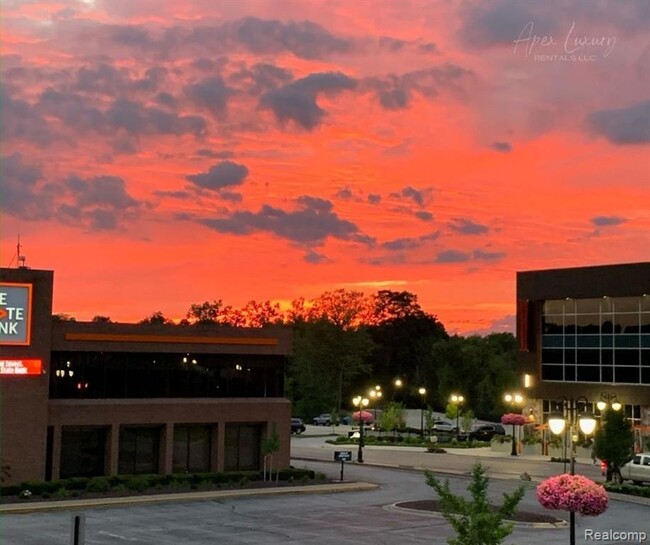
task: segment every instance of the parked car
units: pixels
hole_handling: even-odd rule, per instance
[[[294,433],[299,434],[305,431],[306,428],[304,423],[302,419],[298,418],[292,418],[291,421],[291,433]]]
[[[485,441],[490,442],[495,435],[505,435],[505,430],[502,425],[498,424],[492,425],[483,425],[476,428],[476,429],[469,433],[469,440]]]
[[[633,459],[621,468],[621,483],[625,480],[631,480],[635,485],[640,485],[644,482],[650,483],[650,452],[646,453],[636,454]]]
[[[331,414],[327,413],[324,413],[313,419],[313,424],[319,426],[319,425],[326,426],[330,426],[332,423],[332,418]],[[338,422],[335,422],[336,425],[338,425]]]
[[[432,431],[452,432],[456,432],[456,427],[452,424],[443,420],[434,420],[432,424]]]

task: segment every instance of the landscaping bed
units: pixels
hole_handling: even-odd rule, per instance
[[[325,476],[310,470],[290,468],[273,475],[273,480],[264,481],[262,471],[247,471],[216,473],[198,473],[190,474],[118,476],[106,477],[80,477],[56,481],[32,481],[14,485],[0,487],[0,503],[4,504],[76,499],[106,498],[131,496],[219,490],[273,488],[299,485],[322,484],[325,480]]]

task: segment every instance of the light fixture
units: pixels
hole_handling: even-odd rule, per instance
[[[522,403],[524,398],[521,394],[517,393],[512,394],[507,392],[504,396],[504,400],[508,403],[513,405],[520,404]]]
[[[531,388],[533,384],[533,375],[529,374],[524,374],[524,387],[527,388]]]
[[[556,435],[560,435],[564,430],[566,423],[564,416],[558,413],[553,414],[549,415],[548,422],[549,427],[552,433]]]
[[[615,411],[621,411],[622,405],[617,399],[617,393],[607,393],[605,392],[600,394],[600,400],[596,404],[599,411],[603,412],[609,406]]]
[[[579,425],[582,432],[586,435],[590,435],[594,432],[596,425],[596,420],[591,413],[586,412],[581,414],[579,418]]]
[[[418,390],[418,393],[423,396],[426,394],[426,388],[422,387],[421,386]]]

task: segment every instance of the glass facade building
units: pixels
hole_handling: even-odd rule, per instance
[[[650,433],[650,262],[517,272],[517,335],[523,394],[527,400],[527,408],[538,422],[544,422],[554,404],[562,400],[586,400],[586,404],[598,417],[597,402],[614,399],[621,404],[627,418],[634,426],[639,438]]]
[[[542,381],[551,381],[608,383],[650,385],[650,296],[642,295],[634,297],[609,297],[578,299],[545,300],[542,307],[541,364]]]

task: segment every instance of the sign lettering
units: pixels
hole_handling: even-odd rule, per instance
[[[0,360],[0,375],[41,375],[42,371],[42,360],[38,359],[29,359],[27,360]]]
[[[20,284],[0,283],[0,344],[5,345],[29,345],[31,341],[31,320],[32,284]]]

